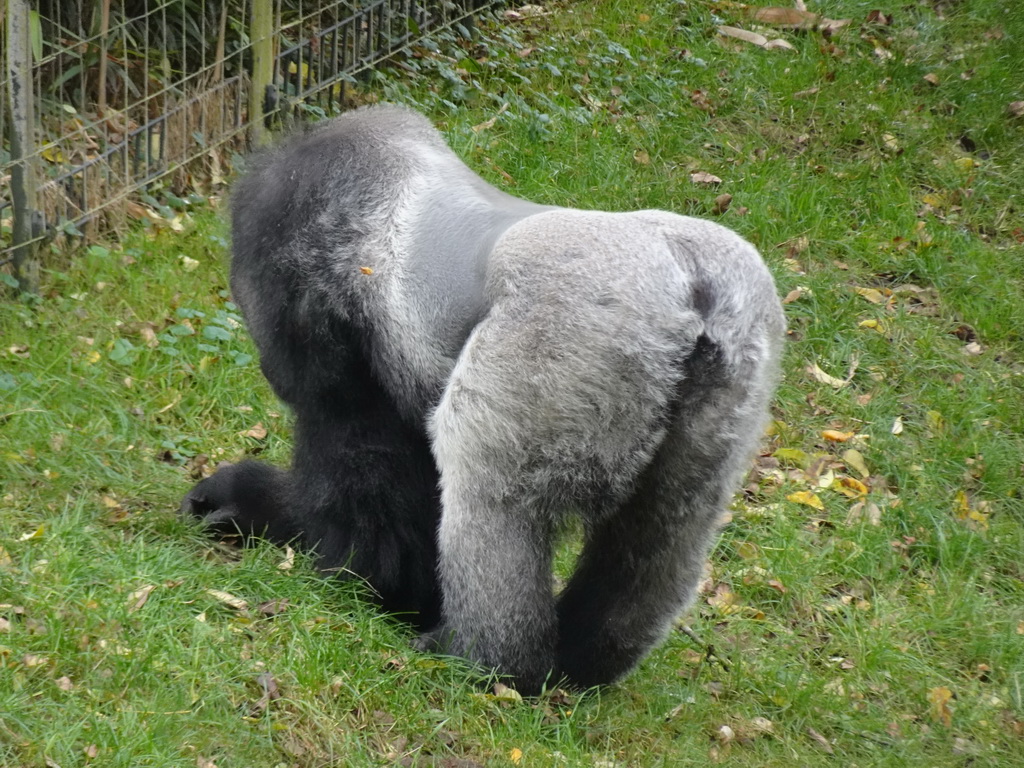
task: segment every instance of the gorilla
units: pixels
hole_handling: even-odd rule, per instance
[[[259,352],[261,367],[273,390],[295,412],[294,455],[289,471],[250,461],[222,468],[192,488],[181,509],[211,525],[282,543],[297,541],[314,552],[320,569],[366,580],[386,612],[403,614],[423,632],[417,647],[460,655],[508,678],[525,694],[561,680],[578,688],[611,683],[630,671],[665,635],[692,599],[721,515],[762,433],[778,367],[785,320],[772,278],[754,246],[716,223],[656,210],[620,213],[571,209],[530,203],[492,187],[460,161],[425,117],[403,106],[377,105],[347,112],[255,158],[233,190],[231,288]],[[568,515],[581,519],[585,539],[573,576],[556,596],[551,572],[554,543]]]

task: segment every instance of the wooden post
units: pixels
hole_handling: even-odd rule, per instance
[[[7,0],[7,65],[10,85],[9,89],[11,124],[11,191],[13,207],[13,271],[20,290],[31,293],[39,293],[39,262],[36,254],[37,244],[33,242],[36,199],[36,190],[33,157],[35,146],[34,98],[32,79],[32,60],[29,0]]]
[[[250,81],[248,120],[249,139],[252,146],[258,146],[265,143],[267,138],[264,128],[265,111],[264,106],[268,90],[273,84],[274,57],[273,34],[273,0],[252,0],[252,13],[250,21],[250,44],[252,48],[252,69]]]

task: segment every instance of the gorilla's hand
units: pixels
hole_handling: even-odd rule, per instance
[[[219,533],[240,533],[247,537],[264,537],[281,544],[296,537],[297,533],[287,516],[288,476],[286,472],[266,464],[246,460],[236,465],[223,465],[213,475],[199,482],[185,497],[180,508],[180,515],[198,517],[206,526]]]

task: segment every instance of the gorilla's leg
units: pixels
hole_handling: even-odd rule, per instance
[[[559,671],[581,688],[610,683],[624,675],[670,631],[674,619],[692,602],[705,558],[736,482],[761,433],[766,400],[773,372],[755,363],[748,370],[727,376],[713,349],[702,341],[687,367],[688,377],[681,383],[676,411],[667,435],[650,466],[643,472],[634,495],[619,509],[599,521],[589,533],[577,569],[558,601],[559,639],[558,655]]]

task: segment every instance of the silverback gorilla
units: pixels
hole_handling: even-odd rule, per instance
[[[487,184],[458,159],[424,117],[402,106],[380,105],[348,112],[258,158],[233,190],[231,287],[260,353],[262,372],[296,416],[293,463],[288,472],[252,461],[222,468],[187,494],[182,510],[211,524],[278,542],[297,541],[315,552],[321,567],[365,578],[387,612],[406,614],[424,633],[417,645],[466,657],[511,678],[522,693],[537,693],[548,680],[586,687],[618,680],[666,635],[677,615],[690,603],[721,514],[760,436],[775,381],[785,323],[772,278],[753,246],[718,224],[655,210],[613,213],[544,206],[517,199]],[[569,513],[581,518],[586,540],[573,576],[560,595],[552,593],[552,552],[560,522]]]

